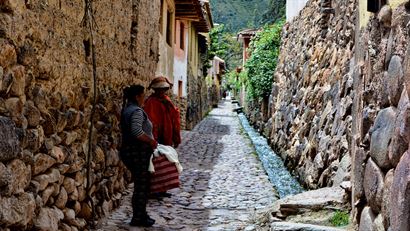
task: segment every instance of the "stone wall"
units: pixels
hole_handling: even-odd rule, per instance
[[[350,69],[350,61],[353,55],[354,39],[355,8],[356,0],[343,1],[310,0],[300,14],[292,22],[285,25],[283,30],[281,52],[275,75],[275,83],[273,87],[271,98],[264,103],[271,103],[270,109],[261,110],[256,114],[256,118],[263,119],[263,111],[272,113],[272,117],[261,130],[268,134],[271,130],[270,141],[275,150],[280,154],[289,168],[293,170],[305,187],[313,189],[326,186],[337,185],[349,179],[350,166],[349,143],[351,139],[351,111],[353,95],[352,88],[352,79]],[[258,106],[263,109],[261,101]]]
[[[119,142],[119,118],[121,107],[122,88],[129,83],[141,83],[146,85],[154,73],[158,56],[158,32],[159,0],[108,0],[94,1],[95,37],[98,83],[96,113],[94,118],[90,180],[90,187],[86,188],[87,176],[88,130],[90,117],[93,88],[92,77],[91,41],[88,31],[81,26],[84,12],[84,0],[62,1],[58,0],[40,1],[6,0],[0,2],[0,180],[0,230],[85,230],[86,222],[104,215],[117,206],[127,184],[129,177],[119,159],[117,153]],[[91,212],[91,199],[95,207],[95,218]]]
[[[205,78],[202,78],[202,76],[199,76],[195,73],[193,71],[190,65],[188,65],[188,82],[187,86],[188,92],[187,104],[186,113],[186,129],[190,130],[194,128],[195,125],[200,122],[203,117],[202,116],[201,109],[203,105],[203,104],[200,92],[202,92],[204,81],[200,81]]]
[[[206,59],[207,45],[205,40],[199,39],[199,44],[198,61],[197,65],[194,70],[193,66],[195,63],[188,59],[188,75],[187,90],[188,95],[186,103],[186,129],[188,130],[192,129],[205,117],[212,107],[211,103],[212,99],[211,97],[212,91],[211,87],[207,85],[206,80],[204,76],[204,63],[208,61]]]
[[[175,106],[180,110],[180,114],[181,130],[185,130],[186,128],[186,122],[187,104],[187,99],[184,97],[178,97],[173,94],[169,96],[170,97]]]
[[[410,20],[410,7],[409,3],[399,5],[397,0],[392,6],[399,6],[393,9],[387,5],[382,8],[378,14],[372,15],[367,27],[357,30],[357,40],[355,52],[354,89],[356,93],[353,102],[353,137],[351,151],[353,158],[352,180],[353,184],[353,199],[352,204],[356,206],[353,212],[355,222],[359,225],[359,230],[383,230],[408,231],[410,226],[410,153],[409,149],[410,135],[410,103],[409,99],[410,51],[408,24]]]

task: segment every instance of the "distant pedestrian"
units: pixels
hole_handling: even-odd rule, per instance
[[[153,124],[153,135],[155,139],[161,144],[177,148],[181,142],[180,129],[180,113],[178,108],[174,105],[170,99],[166,94],[168,90],[172,87],[172,83],[165,77],[157,77],[152,80],[149,88],[154,90],[153,94],[149,96],[144,105],[144,109],[148,115]],[[165,192],[161,192],[156,194],[156,196],[163,197],[168,197],[172,195]]]
[[[141,226],[150,227],[156,222],[149,217],[146,210],[146,206],[150,190],[150,173],[148,170],[151,156],[156,148],[158,144],[154,138],[152,132],[152,124],[147,115],[142,108],[145,98],[144,87],[140,85],[133,85],[124,89],[123,106],[121,117],[122,145],[121,146],[120,155],[121,159],[129,170],[130,170],[134,181],[134,190],[132,200],[133,216],[130,225],[133,226]]]

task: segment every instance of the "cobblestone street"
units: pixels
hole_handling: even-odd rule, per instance
[[[183,131],[183,142],[179,148],[179,157],[184,170],[180,178],[181,187],[170,191],[172,197],[161,200],[150,200],[148,206],[149,215],[157,221],[152,228],[137,228],[128,226],[132,213],[130,202],[131,187],[128,195],[124,198],[122,206],[111,214],[112,215],[101,223],[98,230],[210,230],[253,230],[252,225],[255,215],[255,211],[259,211],[272,203],[276,200],[276,194],[256,155],[250,141],[243,132],[237,116],[232,110],[232,105],[229,101],[219,104],[219,108],[215,109],[192,131]]]

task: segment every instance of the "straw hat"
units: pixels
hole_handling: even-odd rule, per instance
[[[168,78],[161,76],[159,77],[157,77],[152,80],[149,86],[149,89],[158,89],[171,88],[173,85],[169,80]]]

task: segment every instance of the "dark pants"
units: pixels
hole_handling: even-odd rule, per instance
[[[120,155],[122,160],[126,166],[130,171],[132,175],[134,183],[134,190],[132,198],[133,220],[142,220],[148,217],[146,210],[146,206],[150,190],[150,173],[148,170],[150,157],[153,152],[150,148],[145,148],[142,150],[141,146],[137,147],[126,147],[121,150]]]

